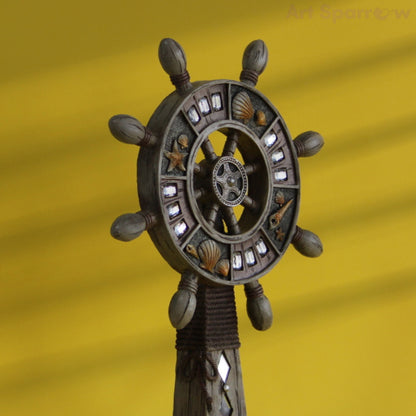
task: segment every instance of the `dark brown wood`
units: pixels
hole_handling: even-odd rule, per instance
[[[243,57],[243,69],[240,75],[240,80],[246,83],[251,86],[255,86],[258,80],[258,76],[263,72],[267,64],[268,58],[268,52],[267,48],[265,44],[262,40],[255,40],[249,44],[245,50]]]
[[[209,362],[203,353],[200,358],[208,370],[212,370],[211,365],[218,366],[222,355],[229,365],[230,370],[225,383],[219,374],[212,373],[212,379],[198,379],[199,375],[191,378],[183,373],[183,368],[189,360],[189,351],[177,351],[176,378],[174,396],[174,416],[247,416],[242,378],[240,357],[238,349],[226,349],[221,351],[213,351],[209,353]],[[195,358],[191,365],[202,365],[196,362],[199,358]]]
[[[174,402],[174,416],[246,416],[239,352],[240,346],[233,286],[244,285],[247,301],[247,313],[255,329],[266,330],[272,325],[273,313],[269,302],[258,279],[272,269],[282,257],[291,243],[304,255],[315,257],[322,253],[322,244],[316,235],[297,226],[300,196],[300,180],[298,157],[314,155],[323,146],[323,138],[316,132],[305,132],[293,141],[280,113],[266,97],[254,88],[267,63],[268,53],[264,41],[258,40],[249,44],[244,53],[240,81],[222,80],[191,83],[184,51],[175,40],[168,38],[161,40],[159,50],[160,63],[177,89],[162,101],[145,128],[136,118],[126,115],[117,115],[109,120],[110,131],[119,141],[140,145],[137,167],[137,181],[141,212],[122,215],[114,221],[111,231],[113,237],[130,242],[146,229],[162,256],[182,277],[169,306],[169,319],[177,331],[177,357]],[[222,149],[214,148],[210,136],[215,132],[223,135]]]
[[[186,327],[177,332],[177,354],[176,377],[174,400],[174,416],[207,415],[205,416],[246,415],[244,395],[239,354],[239,343],[234,292],[232,287],[214,287],[201,284],[197,296],[197,305],[193,319]]]
[[[272,326],[273,320],[273,314],[272,309],[270,303],[268,299],[264,294],[263,289],[259,282],[257,281],[246,284],[244,287],[247,299],[247,313],[254,328],[263,331],[268,329]]]
[[[175,40],[168,38],[161,40],[159,48],[159,59],[163,68],[170,76],[172,82],[176,87],[179,94],[185,94],[188,90],[192,88],[192,84],[190,82],[190,77],[186,67],[187,65],[185,53],[180,45]]]
[[[112,117],[109,121],[109,128],[114,137],[120,141],[129,144],[134,144],[140,146],[154,146],[158,140],[156,136],[154,136],[150,130],[142,125],[137,119],[128,115],[121,114]]]
[[[149,233],[158,249],[171,266],[181,274],[191,270],[216,284],[237,285],[256,280],[272,268],[280,259],[290,243],[290,238],[295,228],[300,194],[299,189],[299,174],[296,159],[292,156],[295,152],[289,133],[280,120],[280,115],[264,96],[240,83],[228,81],[195,84],[185,97],[175,92],[166,99],[151,118],[148,127],[160,139],[155,149],[141,148],[138,161],[138,187],[141,206],[157,215],[160,220]],[[241,200],[241,205],[245,208],[241,217],[234,215],[226,204],[214,197],[215,184],[214,169],[222,158],[233,157],[237,147],[242,156],[243,168],[248,181],[248,191]],[[207,239],[216,241],[221,251],[221,259],[228,259],[230,265],[229,274],[224,276],[213,269],[212,273],[207,272],[196,259],[185,250],[188,243],[196,247]],[[277,209],[270,201],[280,185],[284,187],[291,186],[293,203],[280,227],[285,236],[277,238],[275,231],[269,233],[267,219]],[[252,105],[263,110],[267,115],[267,126],[258,126],[254,117],[247,121],[234,118],[231,109],[236,107],[235,98],[242,92],[246,92]],[[224,135],[223,150],[220,157],[216,154],[209,138],[209,131],[218,131]],[[175,202],[179,203],[181,213],[173,218],[166,214],[170,206]],[[202,114],[197,103],[207,97],[210,113]],[[241,246],[254,252],[255,260],[253,264],[246,261],[245,251],[241,251]],[[165,197],[163,191],[165,186],[173,186],[178,190],[174,196]],[[256,248],[260,240],[266,244],[267,255],[259,254]],[[241,268],[233,268],[233,252],[241,257]],[[280,166],[288,175],[281,180],[276,179]],[[178,140],[186,134],[188,147],[180,146]],[[272,160],[282,151],[286,156],[277,163]],[[172,153],[177,155],[183,165],[172,163]],[[196,111],[199,118],[195,125],[189,115]],[[200,150],[205,160],[195,163]],[[183,227],[184,233],[179,232],[179,239],[174,230]],[[272,144],[269,138],[272,134],[277,138]],[[221,99],[217,102],[211,99],[216,95]],[[221,102],[218,112],[213,108]],[[239,96],[244,101],[246,96]]]
[[[294,143],[297,153],[298,157],[307,157],[312,156],[319,152],[324,145],[324,141],[322,137],[318,132],[308,131],[301,134],[294,139]]]
[[[135,213],[130,213],[124,214],[118,217],[113,223],[110,231],[112,236],[117,239],[121,241],[130,241],[134,239],[139,237],[144,231],[152,228],[156,223],[157,219],[152,213],[142,212]]]
[[[171,300],[169,307],[169,316],[172,326],[178,329],[184,328],[192,319],[195,311],[197,302],[196,299],[196,295],[198,288],[198,276],[191,273],[185,273],[182,277],[178,287],[178,291],[174,295]]]
[[[323,246],[321,241],[318,236],[309,230],[305,230],[297,226],[296,228],[296,232],[293,237],[292,243],[296,250],[302,254],[308,257],[317,257],[321,255],[323,251]]]

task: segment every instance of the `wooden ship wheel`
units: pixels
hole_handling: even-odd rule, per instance
[[[129,242],[146,230],[162,256],[182,277],[169,306],[169,318],[177,333],[176,347],[177,351],[176,379],[174,399],[174,416],[225,415],[241,416],[246,414],[239,355],[239,343],[234,293],[234,286],[243,284],[247,298],[247,311],[254,328],[264,331],[271,326],[273,317],[271,308],[258,279],[273,268],[291,243],[303,255],[317,258],[323,251],[318,236],[297,226],[300,197],[300,183],[298,157],[312,156],[323,147],[323,140],[319,133],[308,131],[292,140],[284,120],[270,101],[255,88],[258,78],[267,64],[268,52],[263,40],[250,42],[245,51],[240,81],[224,80],[191,83],[184,51],[174,39],[162,39],[159,49],[159,60],[177,89],[162,101],[145,128],[137,119],[127,115],[116,115],[109,120],[110,131],[120,141],[140,146],[137,167],[137,182],[141,211],[122,215],[115,220],[111,228],[112,237]]]

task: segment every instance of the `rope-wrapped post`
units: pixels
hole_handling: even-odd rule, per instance
[[[196,415],[217,416],[231,415],[236,416],[246,416],[246,411],[239,353],[240,344],[238,334],[236,307],[233,287],[227,286],[220,286],[216,287],[200,284],[197,293],[197,305],[192,319],[186,327],[177,331],[176,347],[177,351],[176,378],[174,400],[174,416]]]

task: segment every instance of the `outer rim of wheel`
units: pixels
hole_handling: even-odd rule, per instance
[[[158,207],[154,203],[155,190],[140,193],[142,178],[138,177],[139,196],[143,209],[156,210],[161,213],[162,220],[148,232],[156,246],[171,266],[181,273],[191,271],[213,283],[229,285],[245,284],[258,279],[270,270],[280,259],[289,245],[295,231],[300,195],[299,172],[296,155],[288,130],[278,111],[269,100],[256,90],[242,83],[226,80],[218,80],[205,83],[195,84],[193,89],[185,96],[180,97],[175,93],[165,99],[154,113],[148,127],[161,138],[158,156],[152,155],[153,149],[146,149],[139,157],[138,167],[142,162],[149,170],[157,166],[156,176],[152,181],[156,187]],[[211,239],[227,249],[225,255],[222,247],[221,257],[228,256],[231,267],[234,254],[239,252],[243,257],[243,273],[236,269],[231,271],[228,277],[219,276],[216,271],[206,271],[200,259],[194,259],[187,250],[194,236],[186,237],[179,241],[175,236],[171,222],[166,212],[166,204],[163,199],[162,188],[167,176],[162,171],[166,141],[176,117],[185,114],[186,106],[205,89],[213,89],[218,86],[228,93],[226,105],[230,114],[232,91],[247,91],[253,99],[264,102],[273,114],[273,120],[262,135],[257,135],[245,124],[229,116],[226,120],[221,120],[211,124],[197,133],[197,138],[191,147],[187,161],[187,169],[192,164],[199,145],[207,135],[223,127],[236,128],[255,140],[265,161],[267,168],[270,193],[266,198],[267,202],[255,225],[246,232],[235,236],[222,236],[218,233],[213,233],[198,215],[193,196],[193,181],[190,169],[182,179],[187,202],[196,218],[195,223],[199,223],[193,230],[194,235],[200,232],[206,235],[205,239]],[[270,165],[270,155],[261,143],[267,131],[277,130],[284,136],[283,142],[287,147],[288,156],[292,161],[291,167],[295,185],[286,189],[292,190],[289,197],[295,201],[291,209],[290,222],[286,227],[285,238],[282,243],[274,244],[265,224],[270,213],[270,206],[275,209],[272,199],[276,197],[276,186],[274,179],[275,172]],[[262,260],[255,251],[255,246],[262,238],[274,253],[270,261],[268,252]],[[247,269],[244,256],[247,250],[252,250],[256,256],[257,264],[251,271]],[[143,163],[147,156],[153,163]],[[246,242],[250,243],[253,249],[245,245]],[[260,240],[254,240],[261,234]],[[163,116],[163,111],[169,115]],[[196,247],[198,252],[203,251]]]

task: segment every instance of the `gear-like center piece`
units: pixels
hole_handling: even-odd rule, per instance
[[[227,156],[219,158],[214,167],[212,173],[212,187],[215,195],[220,204],[225,206],[232,207],[239,205],[246,196],[248,185],[247,175],[243,165],[236,159],[228,156]]]

